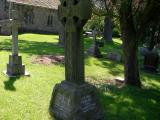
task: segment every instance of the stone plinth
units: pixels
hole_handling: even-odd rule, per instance
[[[96,43],[92,45],[87,51],[88,55],[93,56],[98,58],[102,58],[103,56],[101,53],[101,52],[97,44]]]
[[[24,75],[25,73],[25,67],[26,66],[22,65],[22,57],[17,55],[10,55],[9,58],[9,63],[7,65],[7,72],[6,70],[7,75],[11,76],[15,76]]]
[[[56,120],[102,120],[99,118],[103,117],[98,113],[100,113],[97,102],[95,95],[95,90],[96,88],[86,83],[81,85],[77,85],[67,81],[63,81],[61,84],[57,84],[54,89],[53,91],[52,98],[50,105],[50,112],[55,118],[56,116]]]
[[[151,72],[155,72],[158,73],[159,71],[158,72],[159,61],[159,57],[158,53],[154,52],[148,52],[144,57],[144,69]]]

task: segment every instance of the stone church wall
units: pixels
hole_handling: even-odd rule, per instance
[[[23,32],[34,32],[51,33],[58,33],[60,22],[58,21],[57,10],[54,10],[40,7],[36,7],[24,5],[15,5],[20,7],[18,8],[23,8],[22,12],[24,16],[24,22],[21,28],[19,29]],[[9,6],[7,2],[4,2],[7,0],[0,0],[0,20],[6,19],[10,18],[8,16]],[[6,26],[0,26],[0,33],[3,34],[10,34],[10,28]],[[48,19],[50,15],[53,18],[51,19],[50,20],[51,24],[48,24]],[[30,14],[32,14],[32,15],[29,19]],[[27,13],[27,18],[26,16]],[[30,20],[31,19],[33,20]]]

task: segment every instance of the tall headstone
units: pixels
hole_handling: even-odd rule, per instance
[[[92,31],[93,43],[89,49],[87,51],[88,55],[93,56],[99,58],[104,57],[102,55],[99,47],[102,47],[104,45],[100,45],[104,43],[97,41],[96,36],[96,30],[95,29]]]
[[[99,110],[95,95],[95,87],[92,86],[86,83],[84,79],[84,59],[83,42],[81,38],[82,29],[85,24],[87,21],[91,16],[91,5],[90,0],[61,0],[61,4],[59,7],[58,11],[59,13],[59,17],[65,28],[65,80],[55,86],[53,91],[49,109],[52,116],[53,115],[56,119],[67,120],[94,120],[98,119],[99,116],[96,114]]]
[[[9,55],[9,63],[7,65],[7,70],[6,72],[8,76],[14,76],[25,75],[25,67],[22,63],[22,58],[23,57],[19,56],[18,51],[18,28],[20,25],[19,17],[18,15],[18,11],[14,10],[12,10],[11,24],[12,34],[12,53],[13,54]]]
[[[158,73],[159,71],[158,72],[159,62],[159,57],[158,53],[150,51],[144,56],[144,69],[148,71]]]

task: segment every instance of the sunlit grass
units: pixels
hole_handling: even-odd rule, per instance
[[[58,46],[58,35],[25,34],[21,34],[23,35],[19,35],[19,42],[20,54],[26,67],[26,70],[32,75],[29,77],[22,77],[14,79],[10,79],[1,73],[6,69],[6,65],[8,62],[8,57],[10,53],[11,43],[10,36],[0,36],[0,72],[1,70],[0,79],[0,120],[51,120],[48,110],[50,100],[52,91],[55,84],[60,82],[65,79],[64,76],[64,65],[48,65],[32,64],[31,59],[33,56],[50,54],[55,55],[64,55],[64,50]],[[105,119],[108,120],[158,120],[160,117],[160,76],[142,72],[141,70],[141,78],[143,85],[142,89],[126,86],[123,88],[118,88],[115,86],[104,84],[103,86],[99,86],[100,91],[98,95],[103,109],[104,109]],[[122,54],[121,40],[116,38],[113,43],[106,43],[103,49],[102,47],[101,50],[104,58],[99,59],[91,57],[85,55],[85,71],[86,77],[90,77],[94,80],[101,80],[103,81],[110,80],[118,76],[123,77],[123,63],[116,62],[105,59],[106,52],[117,52]],[[92,43],[92,39],[86,38],[84,40],[85,50],[89,48]]]

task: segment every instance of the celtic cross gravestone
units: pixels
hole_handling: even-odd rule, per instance
[[[73,0],[61,0],[62,4],[63,5],[59,6],[59,17],[65,27],[66,38],[65,51],[66,51],[65,58],[66,78],[67,81],[70,81],[74,83],[80,84],[84,83],[84,68],[83,51],[83,43],[80,37],[81,32],[82,28],[86,22],[90,17],[91,11],[90,13],[90,8],[89,1],[87,0],[79,0],[81,1]],[[85,10],[86,8],[88,11],[87,13]]]
[[[50,103],[50,112],[55,118],[65,120],[93,120],[97,118],[96,113],[99,111],[97,103],[95,96],[95,88],[92,86],[86,83],[84,79],[84,59],[83,42],[81,38],[82,29],[85,24],[87,21],[91,16],[91,5],[90,0],[59,0],[61,1],[61,5],[59,6],[58,13],[60,21],[61,21],[65,28],[65,81],[55,86],[53,91],[52,96]]]

